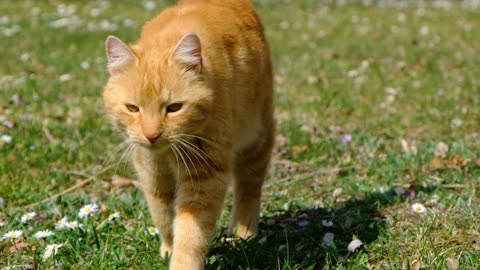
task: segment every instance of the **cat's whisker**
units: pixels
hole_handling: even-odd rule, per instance
[[[184,159],[182,152],[178,149],[181,149],[179,145],[173,144],[172,145],[176,150],[183,162],[186,168],[188,175],[192,182],[192,186],[194,187],[193,178],[190,171],[188,164],[186,162],[185,157]]]
[[[182,148],[183,144],[179,144],[181,145],[177,145],[179,149],[183,152],[188,159],[192,165],[194,169],[196,174],[197,182],[200,184],[199,176],[198,171],[193,161],[188,154],[186,149]],[[191,174],[190,176],[192,183],[192,185],[195,189],[195,185],[193,183],[193,177]],[[199,190],[199,186],[198,185],[197,191]]]
[[[214,146],[217,146],[217,144],[212,141],[207,139],[200,136],[188,134],[180,133],[182,134],[175,134],[178,136],[185,136],[195,138],[201,140],[202,140],[211,144]]]
[[[185,147],[184,151],[185,150],[192,154],[195,158],[202,166],[205,170],[205,167],[201,160],[198,157],[199,154],[190,146],[181,140],[177,139],[176,141],[184,146]],[[205,161],[201,155],[200,154],[200,158],[201,158]],[[198,173],[197,171],[197,175],[198,177]]]
[[[123,153],[114,171],[114,175],[115,175],[117,171],[119,166],[123,161],[123,160],[127,153],[130,153],[133,147],[135,147],[133,143],[129,143],[127,148]]]
[[[174,148],[173,149],[173,145],[169,145],[175,157],[177,165],[177,180],[180,176],[180,173],[179,160],[176,152]]]
[[[113,160],[113,156],[115,155],[124,148],[128,145],[129,141],[128,140],[121,143],[114,147],[110,153],[108,154],[103,163],[103,167],[105,167],[109,165],[112,161]]]
[[[211,173],[215,171],[211,164],[202,156],[206,155],[208,159],[212,160],[207,153],[204,152],[204,151],[193,144],[185,140],[178,138],[174,139],[183,144],[195,157],[200,163],[205,170],[205,164],[210,172]]]
[[[126,157],[131,156],[131,155],[135,150],[137,146],[136,144],[131,144],[131,148],[130,146],[127,150],[127,152]],[[129,162],[124,162],[123,169],[123,173],[124,175],[127,169],[126,167],[129,165]]]
[[[176,138],[190,145],[199,151],[204,155],[213,163],[214,163],[215,167],[216,166],[218,165],[216,164],[214,159],[207,153],[202,149],[193,143],[187,140],[183,139],[180,137],[178,138]]]

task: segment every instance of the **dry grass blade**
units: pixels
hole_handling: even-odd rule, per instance
[[[114,167],[114,165],[111,165],[104,168],[99,172],[95,175],[93,175],[84,180],[83,180],[76,184],[70,187],[41,201],[24,206],[13,208],[16,209],[27,209],[32,208],[39,205],[39,204],[48,202],[53,200],[61,196],[69,193],[89,183],[100,175],[108,171]]]

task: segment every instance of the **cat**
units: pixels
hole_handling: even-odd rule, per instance
[[[160,254],[170,256],[170,269],[203,269],[209,243],[214,233],[228,186],[232,185],[234,193],[231,228],[239,237],[246,238],[254,236],[258,226],[262,185],[269,165],[274,135],[272,69],[271,59],[262,24],[249,0],[181,0],[144,25],[140,38],[135,44],[128,45],[115,36],[109,36],[105,43],[110,77],[104,89],[103,97],[106,114],[112,123],[126,138],[125,142],[132,151],[132,160],[154,223],[159,230],[161,241]]]

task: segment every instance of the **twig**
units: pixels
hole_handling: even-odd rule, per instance
[[[445,188],[471,188],[471,185],[463,184],[442,184],[441,186]]]
[[[56,137],[53,137],[48,128],[45,124],[42,128],[42,132],[43,131],[45,136],[49,141],[50,143],[55,144],[58,142],[58,139],[54,138]]]
[[[39,204],[48,202],[53,200],[61,196],[71,192],[87,184],[93,180],[100,175],[104,173],[114,167],[114,164],[111,165],[104,168],[99,172],[95,175],[93,175],[82,181],[72,186],[71,187],[51,196],[39,202],[34,203],[21,207],[16,207],[17,209],[22,208],[31,208],[39,205]]]
[[[348,167],[338,168],[326,168],[315,171],[297,175],[292,177],[293,176],[288,176],[277,180],[273,180],[267,183],[264,187],[269,187],[273,184],[277,184],[289,181],[289,180],[294,181],[300,181],[317,175],[328,174],[337,174],[337,173],[357,168],[358,167],[352,166]]]

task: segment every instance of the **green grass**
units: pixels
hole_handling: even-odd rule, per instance
[[[448,9],[435,8],[430,3],[421,9],[412,3],[402,8],[354,4],[338,5],[315,1],[254,1],[263,20],[272,51],[275,69],[276,113],[278,137],[269,178],[265,186],[259,236],[253,240],[232,242],[222,237],[229,215],[229,197],[207,260],[208,269],[447,269],[447,258],[458,260],[461,269],[480,269],[480,213],[479,206],[480,164],[475,164],[480,158],[480,23],[477,9],[464,9],[457,1]],[[121,141],[103,115],[101,94],[107,75],[103,45],[107,35],[114,34],[132,43],[139,35],[141,25],[160,11],[167,3],[159,2],[154,10],[146,10],[140,1],[115,1],[97,16],[90,16],[91,10],[102,6],[100,1],[65,1],[67,8],[58,8],[61,1],[1,1],[0,6],[0,134],[11,136],[11,143],[0,142],[0,196],[5,202],[0,205],[0,234],[21,229],[27,237],[14,244],[6,240],[0,242],[0,267],[17,269],[29,264],[45,270],[60,264],[66,269],[166,269],[166,262],[158,257],[159,239],[144,232],[152,225],[142,194],[133,187],[117,187],[110,184],[113,173],[134,177],[133,169],[126,162],[120,163],[121,152],[110,161],[106,158]],[[81,206],[93,202],[102,205],[99,216],[84,221],[83,229],[55,231],[55,236],[45,241],[37,241],[32,234],[41,229],[54,229],[54,223],[65,216],[74,221]],[[92,175],[97,175],[88,184],[53,200],[30,208],[25,207],[65,190]],[[46,260],[42,259],[46,244],[63,243],[57,255]],[[77,19],[66,27],[52,28],[50,24],[63,18],[72,18],[74,13]],[[36,211],[40,217],[24,225],[19,218],[28,211]],[[347,246],[354,239],[360,239],[364,245],[359,252],[349,252]],[[425,214],[414,213],[410,208],[416,201],[428,207]],[[441,142],[449,146],[445,157],[435,157],[435,152]],[[108,223],[101,223],[115,210],[121,213],[121,219]],[[452,161],[439,169],[430,164],[434,159]],[[102,21],[116,24],[118,29],[101,30]],[[333,233],[333,243],[326,245],[323,239],[327,233]],[[353,135],[351,143],[340,142],[345,133]],[[5,37],[16,24],[20,32]],[[63,82],[59,78],[64,74],[71,74],[71,79]],[[114,166],[99,175],[108,162]],[[402,139],[415,149],[402,147]],[[75,6],[75,11],[69,15],[67,6]],[[11,99],[19,95],[20,103]],[[330,221],[334,224],[330,227],[323,226]]]

